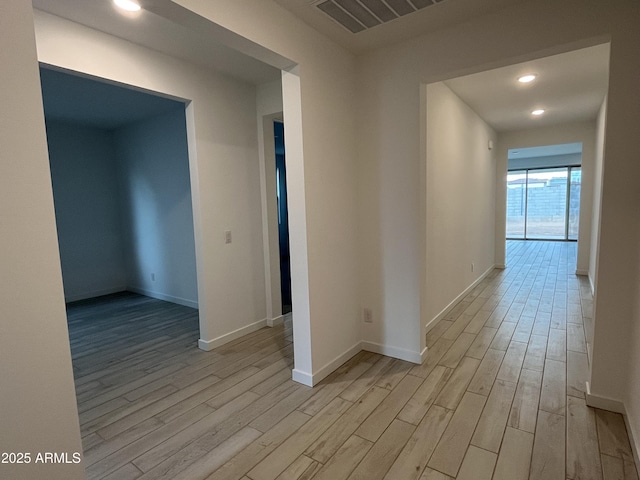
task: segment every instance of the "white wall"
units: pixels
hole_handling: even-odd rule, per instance
[[[359,335],[354,329],[360,308],[346,295],[356,298],[353,256],[359,250],[361,306],[375,299],[381,306],[378,320],[386,331],[414,332],[421,321],[421,253],[425,220],[421,216],[421,153],[420,137],[421,83],[429,83],[601,43],[610,39],[620,69],[611,71],[610,91],[618,84],[617,96],[628,99],[609,107],[609,115],[617,116],[626,133],[638,125],[637,106],[627,101],[635,95],[630,73],[640,64],[640,43],[635,39],[639,5],[629,0],[585,4],[582,0],[521,2],[461,24],[396,45],[366,53],[358,59],[357,83],[352,81],[350,59],[297,20],[271,1],[182,0],[178,3],[300,64],[304,140],[305,194],[309,260],[308,281],[310,294],[311,334],[314,358],[329,359]],[[623,328],[611,330],[602,352],[615,351],[609,340],[623,341],[629,329],[629,309],[616,307],[621,292],[605,292],[606,302],[597,302],[602,318],[619,317]],[[615,162],[626,167],[640,151],[632,133],[612,135],[607,129],[607,156],[615,151]],[[613,241],[602,252],[604,240],[601,235],[601,256],[610,261],[608,278],[614,278],[616,269],[621,268],[623,282],[635,278],[623,258],[634,250],[626,240],[622,248]],[[606,179],[603,185],[603,219],[608,211],[613,219],[630,208],[620,197],[630,197],[632,187],[612,186],[623,177],[614,179],[607,198]],[[355,150],[349,136],[354,124],[350,94],[357,93],[357,130],[359,167],[357,172],[347,166]],[[591,379],[605,390],[622,399],[624,385],[620,377],[606,379],[604,374]],[[620,366],[620,360],[605,353],[601,358],[603,370]],[[357,217],[350,207],[354,185],[359,189]],[[407,343],[400,348],[414,349],[414,340],[404,333]],[[341,248],[335,249],[334,231],[342,240]],[[357,218],[358,242],[352,241]],[[622,233],[619,226],[611,231]]]
[[[421,211],[421,84],[436,81],[611,40],[611,64],[602,203],[592,394],[626,403],[633,426],[640,404],[627,384],[635,369],[627,366],[630,351],[637,351],[640,341],[633,327],[637,317],[637,211],[639,190],[631,179],[640,177],[638,130],[640,126],[640,104],[634,102],[640,70],[640,5],[634,0],[587,2],[579,0],[523,2],[396,46],[368,53],[358,60],[358,72],[354,70],[353,57],[268,0],[181,0],[185,4],[238,33],[299,63],[303,136],[287,138],[287,152],[295,152],[294,171],[304,172],[302,196],[292,198],[305,208],[305,248],[308,252],[309,321],[307,326],[313,353],[307,372],[321,372],[360,341],[357,258],[361,249],[363,297],[381,297],[387,317],[380,318],[387,328],[414,331],[420,315],[422,231],[427,233]],[[77,444],[77,420],[73,414],[71,372],[64,336],[62,296],[47,165],[28,5],[3,2],[0,7],[3,37],[11,39],[13,50],[2,49],[3,85],[2,148],[9,149],[7,157],[23,159],[15,168],[3,161],[3,207],[9,205],[10,239],[2,238],[4,250],[19,254],[3,260],[3,282],[11,302],[1,301],[3,317],[33,320],[8,324],[10,344],[1,350],[26,368],[3,373],[1,377],[12,393],[1,414],[16,414],[8,429],[13,447],[20,438],[45,442],[54,431],[57,444],[73,449]],[[105,35],[38,15],[39,56],[45,61],[192,100],[188,109],[192,180],[200,297],[205,339],[215,339],[241,318],[255,318],[253,286],[264,282],[263,266],[254,268],[253,247],[218,251],[220,235],[234,217],[221,206],[248,198],[239,178],[232,175],[233,188],[213,192],[205,188],[220,173],[219,164],[256,158],[255,98],[250,88]],[[239,277],[219,286],[214,274],[235,262],[240,266]],[[56,415],[23,398],[38,402],[46,390],[47,405],[56,405]],[[46,340],[41,333],[45,316],[48,323]],[[262,266],[262,239],[256,249]],[[246,271],[260,271],[254,278]]]
[[[596,124],[596,141],[594,163],[593,201],[592,208],[591,237],[588,273],[592,292],[595,296],[596,289],[598,249],[599,245],[600,221],[602,194],[602,181],[604,161],[604,142],[606,130],[606,123],[607,101],[605,98],[599,112]]]
[[[173,111],[114,130],[115,151],[118,161],[123,224],[128,290],[196,308],[198,304],[195,251],[185,112],[182,107]]]
[[[41,62],[188,101],[187,118],[192,198],[194,216],[201,339],[200,346],[210,348],[265,324],[264,267],[263,262],[260,193],[256,125],[255,87],[105,34],[36,10],[35,20],[38,57]],[[232,230],[233,243],[225,245],[225,230]]]
[[[376,336],[396,347],[420,356],[422,339],[421,331],[428,320],[421,297],[426,279],[426,270],[423,259],[426,246],[426,145],[420,144],[425,126],[421,124],[421,119],[426,119],[426,101],[422,95],[416,69],[417,64],[401,60],[406,47],[397,56],[386,50],[359,58],[358,124],[359,210],[358,230],[360,247],[359,254],[361,301],[364,306],[371,306],[376,330],[385,334]]]
[[[260,178],[262,206],[263,245],[265,268],[265,276],[267,319],[269,325],[273,326],[282,320],[282,300],[280,284],[280,264],[277,201],[276,194],[276,173],[274,127],[273,123],[276,118],[282,120],[283,114],[282,81],[279,80],[259,85],[256,92],[256,102],[258,133],[260,170]]]
[[[119,194],[118,173],[112,131],[56,121],[47,120],[47,138],[53,188],[57,228],[64,284],[65,298],[67,302],[98,296],[125,290],[127,283]]]
[[[496,164],[493,150],[489,150],[489,140],[495,145],[497,138],[496,133],[470,108],[442,82],[427,85],[426,178],[426,224],[427,228],[426,249],[426,322],[440,319],[439,315],[449,307],[461,293],[494,267]]]
[[[423,211],[424,239],[424,291],[411,294],[423,295],[421,311],[413,313],[413,321],[422,318],[423,322],[409,322],[391,309],[395,299],[390,296],[376,296],[365,290],[362,303],[373,310],[374,323],[363,325],[363,339],[375,345],[383,345],[388,353],[418,362],[424,349],[424,332],[426,325],[432,326],[466,289],[494,266],[495,196],[495,163],[493,152],[488,149],[489,140],[496,142],[496,133],[442,82],[426,85],[422,111],[426,120],[422,137],[424,144],[425,167],[421,171],[425,190]],[[376,185],[364,185],[373,190],[387,190],[401,186],[401,180],[389,173]],[[396,295],[407,295],[402,289],[409,286],[407,280],[398,279],[395,285],[388,285]],[[371,242],[362,240],[367,250],[381,240],[370,233]],[[363,261],[362,278],[366,285],[370,265]],[[400,210],[394,215],[389,214],[383,219],[391,223],[396,215],[402,217],[406,214]],[[405,234],[397,233],[395,242],[407,242]],[[362,157],[363,176],[368,171],[367,158]],[[417,261],[408,254],[402,258],[402,262]],[[405,198],[392,199],[396,204]],[[394,245],[389,237],[387,247]],[[390,264],[384,270],[395,266]]]
[[[637,288],[637,281],[640,270],[638,239],[638,208],[640,204],[640,189],[637,184],[640,173],[640,139],[637,134],[640,127],[640,103],[635,101],[640,75],[640,18],[640,3],[629,2],[623,16],[618,19],[619,23],[612,31],[609,88],[607,99],[607,109],[600,221],[600,237],[596,280],[595,325],[591,382],[591,394],[597,398],[611,399],[622,403],[627,410],[636,441],[640,442],[640,397],[634,394],[637,390],[637,351],[640,347],[640,338],[636,326],[639,320],[636,308],[640,294]]]
[[[197,308],[197,282],[185,115],[184,109],[178,109],[113,131],[57,121],[47,121],[47,133],[66,302],[127,290]]]
[[[599,248],[597,254],[596,277],[596,301],[594,307],[595,325],[591,379],[591,404],[601,402],[626,412],[630,430],[635,440],[636,456],[640,447],[640,224],[640,191],[637,181],[640,176],[640,139],[637,134],[640,127],[640,103],[634,101],[633,90],[637,91],[640,74],[640,30],[636,28],[624,28],[612,38],[609,91],[606,104],[606,132],[604,136],[604,145]],[[628,10],[629,21],[640,24],[640,4],[634,3],[634,8]]]
[[[640,104],[636,102],[640,63],[640,4],[630,0],[614,0],[605,4],[596,2],[540,0],[535,2],[521,2],[461,24],[396,45],[370,52],[359,58],[358,125],[360,168],[360,220],[362,297],[364,302],[381,299],[383,328],[413,332],[420,313],[420,250],[422,242],[420,176],[420,85],[611,41],[611,57],[603,186],[597,298],[595,314],[596,325],[591,388],[594,396],[632,402],[640,410],[639,396],[626,396],[628,348],[640,348],[640,340],[629,343],[634,317],[631,306],[639,294],[634,290],[638,266],[633,222],[637,215],[640,190],[632,179],[638,178],[640,147],[637,132],[640,127]],[[497,205],[503,204],[504,196],[496,195]],[[589,238],[590,227],[581,221]]]
[[[633,303],[632,308],[633,315],[631,319],[632,329],[630,336],[629,347],[629,357],[627,363],[626,393],[624,403],[624,409],[627,416],[628,425],[635,440],[634,451],[635,453],[636,465],[638,464],[638,454],[640,451],[640,401],[638,400],[640,397],[640,296],[636,293],[635,298],[632,298]],[[637,254],[633,264],[636,274],[635,280],[630,286],[636,292],[640,292],[640,254]],[[636,252],[640,252],[640,223],[636,215]]]
[[[506,180],[509,149],[582,142],[582,180],[578,237],[578,246],[576,272],[583,275],[587,274],[589,267],[589,259],[591,248],[591,228],[592,216],[595,150],[595,137],[596,133],[595,124],[590,122],[583,122],[555,126],[500,133],[498,137],[496,184],[496,263],[505,264],[505,249],[506,227]]]
[[[360,349],[360,307],[358,299],[357,184],[355,129],[355,104],[356,90],[354,57],[271,0],[177,0],[180,4],[248,39],[298,64],[298,68],[283,73],[283,107],[286,132],[287,174],[291,251],[293,317],[296,372],[314,384]],[[300,93],[294,102],[297,87]],[[299,119],[300,125],[293,124]]]
[[[0,452],[82,452],[71,362],[49,166],[31,7],[30,2],[0,2],[0,29],[3,47],[0,51],[0,102],[2,109],[0,120],[0,270],[0,315],[2,332],[0,338]],[[84,478],[82,464],[47,465],[33,462],[28,465],[0,463],[0,478],[71,480]]]
[[[601,24],[576,1],[558,3],[546,1],[516,5],[490,15],[479,17],[472,21],[366,54],[359,58],[359,106],[360,216],[362,303],[378,302],[380,320],[387,331],[414,332],[418,323],[426,324],[425,310],[420,308],[421,269],[420,254],[425,229],[421,214],[420,116],[421,84],[464,75],[588,45],[591,37],[610,31],[617,21],[612,21],[607,27]],[[403,340],[409,349],[413,339],[409,333],[403,333]],[[539,22],[548,26],[543,36],[535,27]],[[569,29],[563,19],[572,18]],[[500,263],[500,255],[496,254],[496,263]],[[605,16],[612,17],[613,8]],[[502,200],[498,195],[496,199],[499,205]]]

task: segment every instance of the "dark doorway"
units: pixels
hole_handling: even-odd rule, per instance
[[[276,178],[278,222],[280,264],[281,283],[282,313],[285,314],[291,312],[291,286],[290,263],[289,232],[288,221],[287,198],[286,171],[284,136],[284,124],[279,121],[274,121],[274,128],[275,146],[276,162]]]

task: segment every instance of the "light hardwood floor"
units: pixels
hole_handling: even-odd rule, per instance
[[[90,479],[203,479],[280,480],[290,479],[479,480],[489,479],[582,480],[638,479],[622,416],[585,406],[584,385],[588,369],[585,330],[591,323],[591,299],[587,280],[574,275],[576,245],[568,242],[508,242],[508,269],[494,271],[427,334],[428,358],[421,366],[362,351],[313,389],[291,382],[292,342],[290,325],[266,328],[210,352],[197,350],[197,311],[131,294],[69,305],[68,315],[86,471]]]

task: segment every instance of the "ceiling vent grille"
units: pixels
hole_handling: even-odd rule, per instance
[[[357,33],[422,9],[439,2],[443,0],[310,0],[311,4],[353,33]]]

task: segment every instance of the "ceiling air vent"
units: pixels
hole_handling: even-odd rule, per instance
[[[353,33],[357,33],[403,16],[437,3],[442,0],[310,0],[311,4]]]

